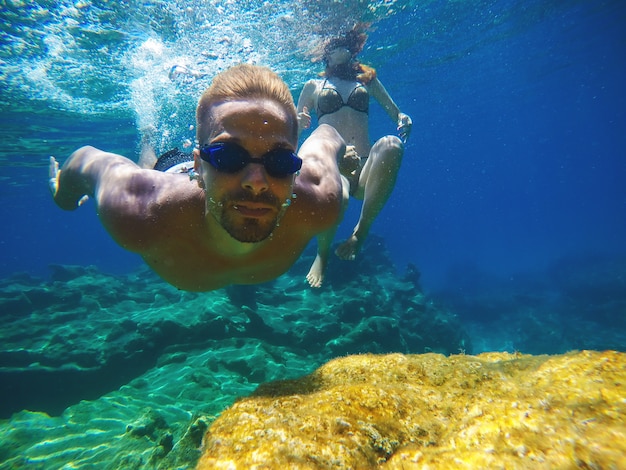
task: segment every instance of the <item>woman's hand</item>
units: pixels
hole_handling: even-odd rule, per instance
[[[302,112],[298,113],[297,117],[299,130],[302,130],[310,128],[311,124],[311,117],[309,113],[308,107],[304,106]]]
[[[407,115],[403,113],[398,113],[398,125],[397,129],[400,137],[405,144],[410,134],[412,126],[412,122],[411,118]]]

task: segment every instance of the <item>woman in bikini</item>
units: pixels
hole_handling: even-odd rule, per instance
[[[326,68],[321,78],[308,81],[304,86],[297,104],[299,131],[311,127],[311,110],[317,114],[318,124],[332,125],[346,141],[347,150],[343,160],[338,162],[341,173],[348,180],[351,195],[363,201],[360,217],[350,237],[339,245],[336,251],[338,257],[345,260],[354,260],[370,230],[371,226],[392,192],[400,166],[406,141],[411,130],[412,122],[409,116],[401,112],[376,76],[375,70],[357,62],[356,57],[361,51],[368,36],[357,27],[344,36],[329,40],[324,47],[323,58]],[[368,129],[368,113],[370,96],[377,100],[397,126],[399,136],[387,135],[370,144]],[[321,282],[326,262],[324,254],[319,254],[307,277],[312,286]]]

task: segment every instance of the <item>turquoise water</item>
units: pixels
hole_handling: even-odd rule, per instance
[[[359,21],[371,22],[370,37],[360,59],[376,67],[380,78],[403,111],[411,115],[415,124],[395,190],[372,230],[383,238],[400,272],[410,263],[419,267],[422,285],[429,291],[464,296],[477,291],[528,290],[526,279],[543,280],[564,264],[575,264],[583,273],[611,260],[620,264],[626,251],[626,99],[624,95],[626,38],[623,28],[626,9],[619,1],[586,2],[497,2],[402,1],[294,2],[8,2],[2,11],[1,85],[0,218],[5,221],[0,238],[0,276],[22,271],[48,277],[50,264],[96,265],[105,272],[124,273],[141,266],[140,259],[116,246],[101,227],[90,204],[71,214],[57,210],[46,191],[47,157],[64,158],[81,145],[89,144],[136,158],[141,129],[154,126],[158,152],[193,141],[194,108],[198,97],[215,73],[241,60],[268,65],[285,77],[296,99],[303,83],[321,70],[310,54],[320,40]],[[372,106],[371,138],[395,132],[395,126],[377,105]],[[347,237],[359,212],[359,204],[353,201],[336,238]]]
[[[15,2],[8,2],[2,12],[0,60],[2,143],[0,150],[0,194],[6,201],[0,215],[11,224],[2,231],[1,275],[23,270],[46,274],[49,262],[95,264],[106,270],[126,270],[140,262],[111,244],[89,209],[71,215],[56,210],[45,193],[45,178],[48,155],[64,159],[72,150],[87,143],[132,157],[138,154],[139,129],[154,125],[160,133],[157,144],[161,152],[192,139],[193,112],[198,96],[215,73],[233,63],[249,61],[270,65],[287,80],[296,98],[303,83],[321,70],[309,53],[322,37],[360,21],[372,21],[371,35],[361,58],[373,66],[397,103],[416,123],[395,193],[373,229],[387,240],[400,269],[410,260],[421,268],[425,285],[435,288],[445,285],[448,273],[461,263],[503,278],[527,271],[543,270],[567,255],[623,253],[626,236],[625,197],[624,77],[624,7],[617,1],[592,2],[416,2],[406,1],[364,2]],[[372,108],[372,138],[395,131],[394,126],[378,107]],[[338,236],[348,234],[359,207],[353,203]],[[169,77],[173,66],[184,66],[201,78],[184,73]]]

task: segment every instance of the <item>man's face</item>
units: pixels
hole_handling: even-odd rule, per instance
[[[213,218],[235,239],[241,242],[259,242],[266,239],[276,227],[286,208],[285,202],[290,199],[293,187],[294,175],[279,177],[270,176],[263,165],[255,162],[249,163],[242,169],[234,173],[220,171],[196,155],[196,165],[199,169],[206,191],[206,213]],[[199,143],[200,147],[215,143],[235,143],[242,147],[254,158],[260,158],[271,150],[282,148],[295,151],[297,143],[294,138],[294,121],[281,105],[273,101],[265,99],[250,99],[215,104],[210,110],[210,135]]]

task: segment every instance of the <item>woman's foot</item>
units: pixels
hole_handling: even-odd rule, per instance
[[[139,159],[137,163],[141,168],[148,169],[152,169],[158,160],[154,150],[154,145],[153,143],[157,129],[153,125],[148,125],[141,129],[140,128],[141,142],[140,146],[141,146]]]
[[[312,265],[308,274],[307,273],[306,279],[311,287],[315,288],[319,288],[323,284],[324,277],[325,262],[318,254]]]
[[[340,259],[345,260],[351,261],[355,260],[356,256],[360,250],[362,243],[354,233],[353,235],[339,245],[335,251],[335,253]]]

